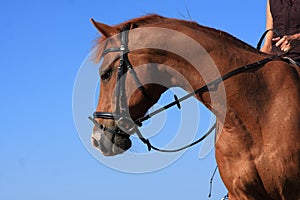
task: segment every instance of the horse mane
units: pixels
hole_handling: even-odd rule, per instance
[[[124,22],[113,27],[120,29],[120,31],[123,27],[127,26],[131,26],[133,28],[141,27],[145,25],[148,25],[153,24],[158,22],[162,22],[170,19],[172,18],[168,18],[155,14],[147,14],[149,15],[140,16],[142,17],[132,19]]]
[[[178,19],[172,18],[168,18],[155,14],[150,14],[135,18],[134,18],[114,26],[113,27],[118,29],[119,30],[126,26],[130,26],[131,28],[132,29],[145,26],[149,26],[154,25],[160,23],[169,23],[183,25],[193,29],[194,30],[200,31],[205,33],[216,39],[222,40],[222,41],[230,43],[230,44],[240,48],[243,49],[253,52],[258,53],[258,51],[253,47],[239,39],[226,32],[212,28],[200,25],[197,22]],[[100,38],[98,38],[98,44],[101,44],[106,38],[100,36]]]

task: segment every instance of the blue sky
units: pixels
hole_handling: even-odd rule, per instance
[[[168,17],[183,18],[182,14],[188,19],[187,8],[192,18],[200,24],[223,30],[254,46],[265,28],[265,2],[260,0],[248,1],[195,0],[187,1],[164,0],[140,1],[134,0],[122,1],[118,0],[101,2],[95,1],[61,0],[41,1],[1,0],[0,5],[0,68],[0,88],[1,92],[0,105],[1,114],[0,139],[0,199],[7,200],[25,199],[30,200],[54,200],[70,199],[74,200],[89,199],[117,199],[121,198],[135,200],[142,198],[146,200],[159,199],[208,199],[209,181],[215,166],[214,151],[210,152],[205,158],[199,159],[199,146],[192,148],[172,164],[165,168],[154,172],[138,174],[126,173],[111,169],[94,158],[85,148],[78,135],[73,118],[72,107],[72,96],[74,83],[81,64],[88,54],[98,33],[89,21],[89,17],[108,24],[116,24],[128,19],[150,13],[157,13]],[[217,173],[211,199],[219,199],[227,193]],[[208,124],[199,124],[200,128]],[[161,133],[166,135],[168,130]]]

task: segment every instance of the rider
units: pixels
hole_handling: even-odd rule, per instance
[[[291,58],[299,64],[300,62],[300,0],[267,0],[266,19],[266,29],[269,30],[269,29],[274,30],[269,32],[266,36],[265,42],[261,50],[262,52],[269,53],[287,53],[287,56]]]

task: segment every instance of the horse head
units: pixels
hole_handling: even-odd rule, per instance
[[[148,109],[157,102],[161,95],[167,88],[170,85],[168,77],[160,77],[159,70],[163,70],[161,64],[153,64],[150,49],[142,49],[130,52],[130,46],[129,31],[133,27],[129,25],[121,27],[113,27],[91,20],[94,25],[102,35],[98,53],[101,60],[102,58],[100,69],[100,94],[97,108],[94,114],[94,122],[97,126],[94,127],[92,137],[92,144],[106,156],[111,156],[122,153],[131,147],[131,142],[130,137],[135,131],[137,124],[136,120],[144,116]],[[165,80],[160,84],[156,83],[162,80]]]
[[[95,125],[92,136],[92,144],[105,155],[110,156],[122,153],[131,147],[131,142],[129,138],[133,133],[137,132],[136,127],[139,121],[145,114],[151,106],[157,102],[163,92],[172,87],[180,87],[188,92],[191,92],[212,80],[219,73],[212,67],[213,63],[208,59],[206,50],[212,45],[210,40],[203,42],[204,49],[194,38],[193,31],[190,27],[194,23],[171,21],[174,23],[169,23],[170,19],[155,15],[150,15],[123,23],[116,26],[111,26],[93,21],[92,22],[97,29],[102,35],[99,41],[97,54],[98,60],[102,60],[100,70],[100,76],[101,80],[100,89],[100,95],[97,108],[92,119]],[[210,95],[200,95],[195,97],[209,105],[211,101]],[[200,74],[206,74],[207,80],[203,80]]]

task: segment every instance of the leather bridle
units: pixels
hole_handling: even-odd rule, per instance
[[[200,138],[194,142],[183,147],[178,149],[172,150],[166,150],[155,147],[151,144],[149,140],[143,137],[139,129],[143,122],[149,119],[155,115],[171,107],[176,105],[180,109],[181,107],[179,103],[197,94],[201,94],[210,90],[215,90],[221,82],[233,76],[252,69],[262,66],[267,63],[275,59],[281,58],[281,55],[277,55],[271,56],[262,60],[240,67],[210,82],[204,86],[180,98],[174,95],[174,101],[161,108],[154,111],[150,113],[145,116],[133,121],[130,116],[127,103],[127,99],[125,87],[125,83],[127,72],[129,72],[138,88],[141,93],[150,101],[154,102],[152,98],[146,93],[145,89],[139,80],[136,73],[131,64],[128,58],[129,49],[128,48],[128,35],[130,27],[126,26],[120,31],[121,47],[114,47],[106,49],[102,52],[102,57],[112,52],[120,52],[120,62],[118,67],[116,89],[115,95],[116,101],[115,105],[116,105],[114,112],[97,111],[93,113],[93,117],[89,117],[95,126],[104,131],[106,131],[114,135],[124,135],[124,132],[128,134],[132,133],[136,133],[140,140],[147,145],[149,151],[152,149],[162,152],[177,152],[183,150],[192,146],[200,142],[206,138],[216,127],[216,123]],[[97,118],[105,119],[114,120],[118,128],[115,131],[101,124],[96,121]],[[128,127],[122,126],[124,125]]]
[[[127,72],[129,72],[138,88],[144,96],[147,99],[152,102],[153,100],[146,94],[145,89],[139,80],[136,73],[131,64],[128,58],[128,52],[129,54],[128,45],[128,34],[130,27],[126,25],[121,31],[120,35],[121,37],[121,47],[114,47],[103,50],[102,57],[103,57],[109,53],[116,52],[120,52],[120,62],[118,68],[117,75],[116,90],[115,95],[116,103],[115,112],[101,112],[103,111],[93,113],[93,119],[89,118],[95,123],[94,119],[98,118],[115,120],[117,126],[126,132],[126,133],[130,133],[134,131],[137,122],[133,122],[129,114],[127,103],[126,105],[127,99],[125,87],[125,83]],[[109,130],[109,132],[116,132],[111,130],[100,124],[100,128],[105,130]],[[122,127],[122,124],[130,125],[129,128]],[[121,133],[121,131],[117,129],[117,134]]]

